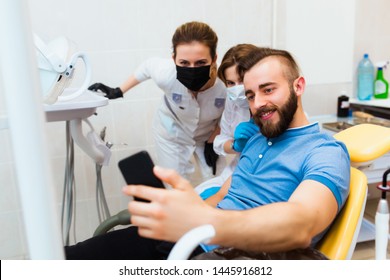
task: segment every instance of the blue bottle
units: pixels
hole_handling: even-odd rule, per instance
[[[358,69],[358,75],[357,96],[359,100],[369,100],[373,97],[374,91],[375,69],[373,64],[369,58],[369,54],[364,54],[364,55],[363,59],[359,62]]]

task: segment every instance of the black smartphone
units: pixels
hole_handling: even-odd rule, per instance
[[[118,164],[120,170],[127,184],[138,185],[144,185],[151,186],[159,188],[165,188],[165,187],[162,181],[154,175],[153,170],[154,165],[152,159],[147,151],[141,151],[139,152],[119,161]],[[135,200],[140,201],[146,201],[146,200],[134,197]]]

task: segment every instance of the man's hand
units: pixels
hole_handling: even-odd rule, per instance
[[[99,91],[105,93],[105,97],[106,97],[109,99],[114,99],[123,97],[123,93],[121,89],[119,87],[115,88],[112,88],[105,85],[101,83],[96,83],[87,88],[89,89],[87,90],[96,91],[94,92]]]
[[[175,242],[185,233],[191,229],[198,226],[210,223],[213,216],[212,214],[215,209],[205,203],[194,190],[190,183],[175,171],[155,166],[154,171],[155,175],[163,181],[172,186],[172,189],[161,189],[140,185],[129,185],[123,189],[125,194],[149,200],[150,202],[129,201],[128,209],[131,214],[131,223],[139,227],[139,233],[142,237]]]

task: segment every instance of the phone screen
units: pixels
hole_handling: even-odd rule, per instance
[[[154,165],[152,160],[150,156],[147,151],[141,151],[126,158],[119,161],[118,164],[120,170],[127,184],[138,185],[144,185],[151,186],[159,188],[165,188],[163,182],[154,175],[153,170]],[[136,197],[133,198],[136,200],[141,201],[146,201]]]

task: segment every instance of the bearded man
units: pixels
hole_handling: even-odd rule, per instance
[[[126,258],[158,258],[163,256],[157,255],[155,249],[166,243],[157,240],[174,242],[191,229],[204,224],[210,224],[215,228],[216,234],[208,244],[203,244],[195,250],[194,255],[210,250],[218,246],[231,247],[253,252],[281,252],[314,246],[319,241],[343,206],[349,193],[350,159],[345,145],[327,134],[320,132],[318,123],[310,124],[304,112],[301,99],[305,88],[305,79],[300,74],[299,67],[289,52],[281,50],[258,48],[241,60],[238,69],[243,81],[247,98],[254,122],[261,130],[250,138],[242,151],[238,165],[232,175],[215,195],[204,201],[197,194],[188,181],[179,175],[176,171],[154,167],[154,174],[173,188],[168,190],[138,185],[130,185],[124,188],[125,194],[151,201],[150,203],[131,201],[128,207],[131,214],[131,221],[134,226],[123,234],[117,232],[116,243],[132,254]],[[100,253],[99,242],[91,242],[89,248],[96,248],[94,254]],[[114,242],[115,233],[110,237],[103,237]],[[140,242],[145,245],[138,252]],[[145,256],[145,249],[151,251]]]

